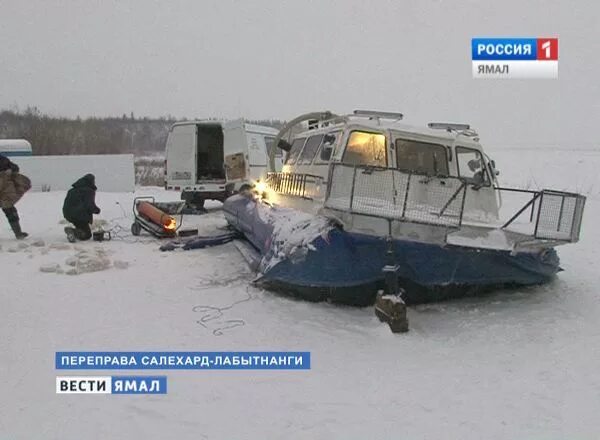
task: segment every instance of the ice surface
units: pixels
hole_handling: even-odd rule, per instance
[[[136,239],[129,234],[132,194],[97,194],[104,219],[123,228],[111,242],[78,244],[81,249],[105,248],[112,258],[130,262],[128,270],[111,269],[72,277],[39,272],[43,264],[61,264],[78,251],[66,242],[59,220],[64,192],[27,194],[18,205],[24,229],[32,235],[30,240],[43,239],[47,247],[5,252],[17,244],[6,222],[0,219],[0,277],[3,287],[0,291],[0,437],[15,439],[132,439],[136,438],[253,439],[411,438],[418,439],[593,439],[600,433],[600,302],[598,287],[600,236],[594,223],[600,215],[598,175],[600,155],[550,154],[536,158],[508,152],[493,154],[506,184],[525,185],[534,175],[538,186],[590,190],[580,243],[558,248],[565,271],[550,285],[494,294],[479,298],[408,308],[409,334],[395,335],[375,317],[372,308],[359,309],[293,300],[249,287],[252,277],[234,244],[187,252],[161,254],[157,240],[144,234]],[[313,356],[310,372],[224,371],[159,372],[168,375],[169,390],[166,396],[82,396],[54,394],[54,352],[58,350],[310,350]],[[208,204],[209,215],[186,219],[205,234],[226,223],[214,204]],[[178,194],[143,188],[137,194],[154,194],[166,201],[179,199]]]

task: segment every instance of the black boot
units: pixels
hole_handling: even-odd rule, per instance
[[[14,233],[16,238],[20,240],[25,238],[29,235],[27,233],[22,231],[21,228],[19,221],[14,221],[9,223]]]
[[[68,241],[71,243],[75,243],[76,241],[76,232],[75,228],[67,226],[67,227],[64,228],[64,232],[66,233]]]

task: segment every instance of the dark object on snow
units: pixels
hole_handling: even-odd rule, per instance
[[[68,226],[63,229],[67,235],[67,238],[69,242],[73,243],[78,240],[83,241],[89,240],[92,236],[91,227],[90,229],[90,224],[86,223],[74,223],[75,228]]]
[[[205,237],[198,237],[184,241],[172,241],[160,247],[160,251],[171,251],[180,248],[184,250],[198,249],[220,245],[230,242],[236,238],[241,236],[236,232],[229,232],[221,235]]]
[[[172,251],[180,247],[179,245],[174,242],[169,242],[160,246],[159,250],[164,252],[167,251]]]
[[[99,214],[100,210],[95,203],[95,197],[97,188],[95,185],[95,176],[92,174],[86,174],[72,185],[66,196],[63,206],[63,214],[66,220],[74,224],[76,229],[86,231],[86,236],[89,229],[89,225],[93,220],[93,214]],[[91,238],[91,231],[88,238]],[[87,224],[87,228],[82,226]]]
[[[385,291],[379,290],[376,296],[375,305],[375,314],[382,322],[386,322],[393,333],[408,332],[408,320],[406,314],[406,303],[401,299],[405,291],[399,287],[399,280],[398,275],[401,268],[395,262],[394,242],[392,237],[388,236],[386,240],[386,264],[382,270],[385,282]]]
[[[29,235],[21,230],[17,209],[14,206],[31,187],[31,181],[25,176],[19,173],[19,167],[3,155],[0,155],[0,205],[17,239],[23,239]]]
[[[399,295],[383,294],[385,293],[381,290],[377,293],[375,305],[375,313],[379,320],[388,324],[392,332],[395,333],[407,332],[409,330],[408,321],[406,314],[406,305]]]
[[[197,249],[215,246],[227,243],[240,236],[237,232],[231,232],[225,234],[209,237],[198,237],[186,242],[183,248],[184,250]]]
[[[198,235],[198,229],[196,228],[192,228],[194,229],[190,229],[180,230],[177,235],[180,237],[187,237],[194,236]]]
[[[110,231],[99,230],[92,233],[92,237],[94,241],[102,242],[103,241],[109,241],[113,238]]]

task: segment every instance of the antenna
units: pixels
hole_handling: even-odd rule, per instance
[[[434,122],[430,122],[429,124],[428,122],[428,127],[432,129],[441,129],[449,131],[461,131],[470,130],[470,124],[450,123]]]
[[[403,120],[403,113],[391,112],[374,111],[368,110],[354,110],[353,114],[356,116],[375,118],[389,119],[396,120]]]
[[[428,123],[428,127],[432,129],[441,129],[445,130],[449,132],[456,132],[457,136],[461,135],[473,138],[474,142],[479,142],[479,135],[475,130],[471,129],[469,124],[445,123],[436,122]]]

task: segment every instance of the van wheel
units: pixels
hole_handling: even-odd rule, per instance
[[[189,192],[185,191],[181,193],[181,199],[185,201],[187,206],[191,207],[195,209],[203,209],[205,200],[200,194],[193,192]]]
[[[189,203],[192,205],[197,209],[199,210],[204,208],[205,200],[206,199],[195,197],[197,198],[191,199],[193,200]]]

